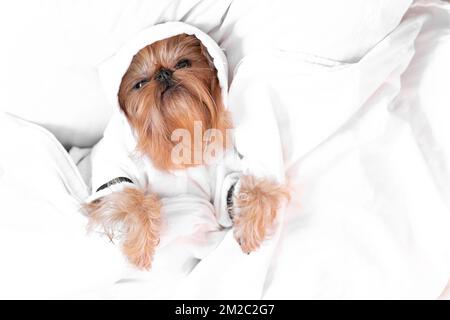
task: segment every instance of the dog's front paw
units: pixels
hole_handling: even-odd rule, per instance
[[[233,217],[234,236],[240,245],[243,252],[249,253],[259,248],[261,244],[267,237],[274,228],[278,210],[281,205],[282,201],[289,199],[289,193],[288,188],[271,180],[264,178],[259,178],[249,175],[243,175],[240,180],[240,188],[238,192],[234,197],[235,208],[237,212]]]
[[[119,192],[115,192],[84,205],[84,210],[87,212],[89,219],[88,229],[99,227],[106,233],[111,240],[117,237],[118,232],[122,246],[122,250],[130,262],[140,269],[150,269],[153,256],[156,247],[159,242],[160,216],[161,205],[159,200],[156,195],[132,188],[126,188]]]

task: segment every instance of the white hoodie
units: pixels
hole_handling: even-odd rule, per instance
[[[183,238],[185,243],[188,235],[188,242],[202,242],[205,248],[206,234],[232,225],[227,208],[227,196],[231,186],[238,183],[240,172],[239,168],[240,162],[236,152],[229,151],[220,162],[181,170],[163,171],[156,169],[149,158],[138,154],[135,150],[137,142],[134,133],[125,116],[118,106],[117,95],[122,77],[126,71],[134,55],[142,48],[154,42],[182,33],[195,35],[207,49],[217,70],[218,79],[221,87],[224,105],[227,105],[228,88],[227,83],[227,64],[225,55],[215,41],[199,29],[181,22],[165,22],[142,31],[99,67],[100,79],[108,99],[116,108],[102,139],[92,150],[92,195],[86,201],[91,201],[112,192],[119,191],[126,187],[149,188],[161,198],[163,205],[162,216],[166,230],[162,232],[160,247],[172,243],[177,239]],[[127,177],[134,183],[122,182],[109,186],[96,193],[97,188],[118,177]],[[202,254],[198,254],[196,258],[201,258]]]

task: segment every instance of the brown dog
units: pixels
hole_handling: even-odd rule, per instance
[[[135,55],[122,79],[118,95],[119,105],[135,134],[137,142],[136,148],[140,156],[149,159],[155,168],[161,171],[180,170],[200,165],[194,161],[180,164],[173,161],[172,151],[176,144],[171,138],[172,133],[181,127],[194,135],[194,122],[200,122],[203,131],[214,129],[225,135],[225,131],[232,128],[231,118],[223,103],[221,89],[213,61],[207,50],[199,39],[192,35],[180,34],[153,43],[143,48]],[[111,239],[119,233],[121,234],[123,252],[135,266],[146,269],[150,268],[153,254],[160,238],[161,210],[160,195],[154,192],[151,187],[143,189],[130,187],[105,195],[83,206],[90,217],[90,227],[102,227]],[[234,234],[243,251],[247,253],[256,250],[274,227],[277,211],[283,199],[288,197],[287,189],[272,180],[242,174],[237,185],[230,192],[232,199],[228,199],[229,212],[233,221]],[[192,144],[191,157],[195,154],[197,146]]]

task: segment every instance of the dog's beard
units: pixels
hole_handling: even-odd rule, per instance
[[[200,124],[202,141],[206,130],[213,128],[221,132],[222,136],[226,137],[226,129],[231,127],[228,115],[223,109],[218,107],[208,90],[193,79],[188,81],[188,88],[183,84],[177,84],[167,89],[156,86],[146,94],[138,98],[136,102],[136,112],[131,122],[138,137],[137,150],[151,158],[156,168],[165,169],[180,169],[201,164],[194,157],[197,148],[201,147],[202,154],[207,145],[206,143],[201,145],[195,143],[194,138],[197,139],[195,130],[195,126]],[[179,141],[172,141],[172,134],[178,129],[184,129],[189,133],[190,141],[184,148],[190,148],[190,159],[182,163],[174,162],[172,158],[172,150]]]
[[[119,93],[119,102],[137,136],[137,148],[139,152],[148,156],[152,161],[154,166],[162,170],[179,169],[204,164],[203,157],[200,162],[194,158],[199,151],[203,153],[208,144],[204,143],[200,145],[193,141],[198,133],[194,128],[200,124],[202,140],[206,130],[213,129],[220,131],[223,140],[214,142],[222,144],[216,149],[226,149],[226,129],[231,129],[232,125],[229,115],[222,103],[221,92],[215,69],[201,50],[201,46],[197,44],[197,51],[190,50],[186,56],[195,61],[192,67],[181,70],[174,70],[170,80],[170,84],[153,80],[146,83],[145,87],[138,91],[128,90],[139,78],[133,74],[142,74],[141,68],[146,64],[145,59],[157,59],[158,55],[150,57],[136,55],[123,79]],[[184,147],[190,149],[188,161],[179,162],[174,161],[172,151],[179,141],[172,141],[172,134],[179,129],[186,130],[191,138],[190,143]],[[179,41],[176,46],[183,45],[183,41]],[[169,65],[177,62],[172,61]],[[196,148],[203,148],[197,151]]]

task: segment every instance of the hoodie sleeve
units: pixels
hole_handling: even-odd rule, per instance
[[[135,156],[136,141],[131,128],[124,114],[120,110],[113,113],[105,131],[103,137],[93,149],[91,158],[92,164],[92,195],[86,200],[89,202],[113,192],[121,190],[126,187],[133,187],[141,189],[147,185],[147,177],[143,168],[140,158]]]
[[[230,106],[230,111],[233,116],[233,120],[235,125],[234,134],[236,148],[243,158],[241,162],[242,170],[245,174],[249,174],[259,177],[269,177],[274,179],[279,182],[285,182],[284,151],[283,140],[280,139],[288,128],[283,127],[282,112],[277,108],[278,102],[274,100],[276,96],[268,83],[263,79],[256,79],[236,76],[233,80],[234,87],[229,96]]]
[[[242,174],[241,169],[241,161],[239,156],[235,149],[227,152],[222,160],[218,164],[214,166],[214,169],[211,173],[210,178],[213,185],[213,203],[215,208],[215,212],[218,223],[223,227],[231,227],[233,223],[231,218],[232,198],[238,190],[240,178]]]

